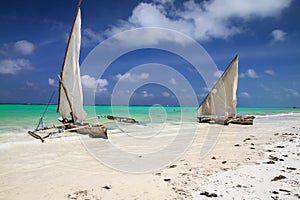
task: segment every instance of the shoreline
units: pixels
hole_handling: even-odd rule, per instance
[[[191,145],[181,157],[166,165],[151,172],[136,174],[122,172],[108,167],[97,160],[91,155],[80,139],[73,138],[69,140],[48,140],[43,144],[39,142],[11,144],[0,148],[2,152],[0,164],[0,199],[91,199],[207,199],[233,199],[226,192],[237,191],[236,195],[247,195],[246,197],[258,197],[262,193],[255,187],[251,187],[251,180],[265,180],[269,183],[270,177],[265,178],[255,170],[251,171],[250,180],[236,175],[254,168],[266,166],[273,167],[280,164],[282,171],[282,164],[293,157],[293,152],[285,153],[288,157],[277,155],[277,151],[285,149],[289,150],[288,145],[293,137],[299,137],[293,141],[299,142],[300,127],[299,116],[278,116],[255,119],[253,126],[230,125],[225,127],[217,125],[204,125],[196,123],[184,123],[187,128],[183,131],[193,130],[197,126],[197,134]],[[115,145],[123,145],[130,151],[139,152],[142,146],[145,150],[133,159],[137,160],[122,160],[116,156],[112,157],[119,166],[125,166],[147,157],[147,153],[157,149],[147,143],[139,145],[126,135],[112,134],[110,140]],[[280,185],[267,190],[268,197],[287,197],[297,198],[297,193],[289,187],[284,187]],[[272,174],[271,179],[283,174],[286,178],[273,183],[286,183],[283,181],[299,182],[299,174],[293,174],[294,179],[287,176],[292,173],[296,173],[300,167],[292,165],[286,165],[284,170],[292,172],[288,174],[276,171]],[[173,138],[174,127],[166,127],[166,133],[155,144],[163,144]],[[270,155],[282,159],[286,161],[272,161],[276,164],[263,164],[268,161]],[[272,152],[266,152],[266,148],[271,149],[267,145],[275,146],[286,146],[287,148],[277,148]],[[211,135],[207,133],[214,133],[214,128],[221,129],[219,135]],[[230,175],[232,183],[226,184],[220,181],[225,181]],[[97,140],[96,145],[101,146],[106,140]],[[298,155],[300,147],[296,147],[296,155]],[[287,196],[285,190],[290,191],[291,195]],[[207,197],[215,193],[218,197]],[[293,133],[293,135],[282,136],[286,133]],[[102,154],[110,155],[109,150]],[[275,142],[287,142],[280,145]],[[287,170],[291,169],[296,168],[297,170]]]

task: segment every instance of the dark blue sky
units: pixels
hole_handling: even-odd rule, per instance
[[[220,71],[224,71],[237,52],[239,56],[239,71],[238,106],[263,107],[283,107],[300,106],[300,29],[299,18],[300,2],[295,0],[268,0],[264,1],[254,0],[238,1],[233,0],[185,1],[181,0],[145,1],[133,0],[129,1],[93,0],[84,0],[81,6],[82,16],[82,36],[81,63],[86,59],[90,52],[101,42],[115,34],[134,28],[147,27],[161,27],[177,31],[197,41],[207,52],[211,57]],[[11,0],[2,2],[0,10],[0,103],[47,103],[53,91],[57,91],[57,84],[68,36],[77,5],[76,1],[67,0],[55,1],[47,1],[29,0],[25,1]],[[170,67],[183,76],[189,83],[193,89],[199,102],[204,98],[208,91],[203,79],[195,71],[192,64],[172,52],[149,48],[133,51],[121,56],[112,63],[100,77],[87,77],[82,81],[84,90],[88,89],[89,84],[97,83],[96,104],[109,104],[116,84],[144,81],[147,83],[138,88],[130,97],[130,104],[156,104],[171,105],[180,103],[176,92],[169,88],[155,83],[149,84],[151,77],[146,71],[129,71],[140,65],[152,63],[159,63]],[[166,37],[158,35],[145,35],[137,36],[146,42],[163,43]],[[165,75],[172,86],[182,87],[174,77]],[[136,38],[126,38],[131,44],[136,43]]]

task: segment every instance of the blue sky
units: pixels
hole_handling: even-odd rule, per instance
[[[300,106],[300,30],[299,18],[300,2],[295,0],[267,0],[263,1],[255,0],[209,0],[205,1],[189,0],[156,0],[138,1],[84,0],[81,6],[82,14],[82,36],[81,63],[98,44],[117,33],[135,28],[148,27],[160,27],[177,31],[197,41],[204,48],[214,61],[219,71],[224,71],[237,52],[239,56],[239,71],[238,106],[263,107],[287,107]],[[2,2],[0,10],[0,103],[47,103],[53,91],[58,91],[57,84],[68,36],[77,5],[76,1],[67,0],[57,1],[47,1],[29,0],[25,1],[11,0]],[[84,90],[88,90],[90,85],[98,84],[96,95],[96,104],[109,104],[116,84],[144,81],[151,82],[151,77],[147,72],[139,71],[128,71],[138,66],[149,63],[159,63],[171,67],[186,78],[196,94],[199,104],[208,92],[207,86],[195,71],[191,64],[174,53],[156,49],[141,49],[123,55],[114,61],[100,77],[85,76],[82,80]],[[153,83],[140,86],[130,97],[130,104],[159,104],[168,105],[178,104],[179,100],[172,88]],[[160,35],[140,35],[143,40],[158,43],[163,42],[166,38]],[[168,77],[169,82],[180,89],[180,83],[173,77]],[[132,43],[136,42],[135,38],[130,38]],[[57,93],[52,103],[56,103]]]

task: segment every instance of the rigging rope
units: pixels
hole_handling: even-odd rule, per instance
[[[49,100],[43,113],[39,120],[38,125],[37,124],[36,130],[38,130],[41,125],[42,129],[44,127],[43,122],[44,115],[45,115],[48,109],[49,105],[50,104],[55,93],[55,91],[53,91]]]

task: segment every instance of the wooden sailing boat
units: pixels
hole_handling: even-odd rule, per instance
[[[101,124],[93,125],[84,122],[86,119],[86,114],[83,108],[83,100],[81,80],[80,73],[79,62],[81,39],[81,13],[80,6],[82,1],[80,0],[78,4],[77,9],[68,41],[61,72],[59,80],[60,78],[58,107],[57,110],[60,113],[63,123],[67,122],[66,118],[71,117],[70,125],[68,125],[68,128],[76,129],[77,132],[83,134],[88,134],[93,137],[100,137],[107,138],[107,128]]]
[[[61,72],[59,77],[60,81],[59,90],[59,96],[57,112],[59,112],[60,116],[61,116],[59,121],[64,123],[60,125],[56,125],[49,127],[40,127],[43,117],[41,117],[40,121],[37,127],[34,131],[28,131],[29,134],[34,137],[41,140],[43,142],[45,138],[49,137],[52,133],[67,132],[76,132],[82,134],[87,134],[92,137],[103,138],[107,139],[107,129],[102,123],[98,123],[94,124],[87,123],[86,116],[83,106],[83,99],[79,63],[80,50],[81,38],[81,12],[80,7],[82,0],[79,0],[71,31],[69,37]],[[125,118],[109,116],[106,116],[106,118],[111,120],[132,123],[138,122],[131,118]],[[58,129],[54,131],[43,137],[39,136],[37,132],[46,130],[51,129]],[[101,118],[99,116],[95,118]],[[71,117],[71,120],[67,119]]]
[[[239,124],[252,125],[253,123],[254,116],[237,116],[236,108],[237,100],[236,93],[238,85],[238,55],[232,61],[228,67],[203,101],[200,105],[198,109],[198,118],[200,123],[215,123],[227,125],[230,123]]]

